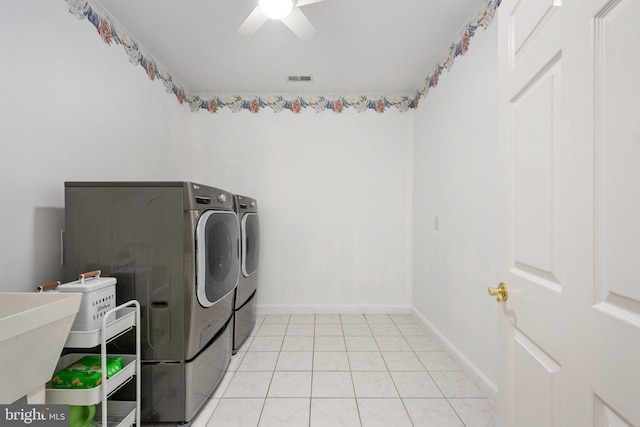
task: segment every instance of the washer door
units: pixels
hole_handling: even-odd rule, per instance
[[[234,212],[208,210],[202,214],[196,228],[196,247],[197,251],[196,268],[197,277],[196,282],[198,302],[205,307],[210,307],[217,301],[235,289],[238,282],[240,269],[239,248],[240,234],[238,218]]]
[[[255,213],[248,213],[243,216],[242,223],[242,235],[243,239],[242,248],[242,271],[244,276],[248,277],[258,269],[259,263],[259,216]]]

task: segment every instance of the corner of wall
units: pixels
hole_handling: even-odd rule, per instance
[[[497,403],[497,385],[475,364],[452,342],[425,317],[413,307],[411,311],[412,315],[417,319],[419,323],[432,333],[444,351],[455,361],[462,367],[464,371],[478,387],[494,404]]]

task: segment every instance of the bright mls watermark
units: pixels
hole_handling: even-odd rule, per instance
[[[0,405],[0,427],[14,427],[21,426],[44,427],[69,427],[69,405],[40,405],[18,404],[13,404],[9,405]]]

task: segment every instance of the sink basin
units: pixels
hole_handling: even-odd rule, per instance
[[[76,314],[79,310],[82,294],[76,293],[58,293],[54,292],[40,293],[0,292],[0,381],[4,384],[0,389],[0,404],[10,404],[27,395],[28,403],[44,403],[44,385],[52,376]],[[32,400],[43,400],[38,402]]]

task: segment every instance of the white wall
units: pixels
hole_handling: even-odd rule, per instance
[[[256,198],[259,204],[262,245],[258,304],[261,312],[367,312],[406,311],[410,308],[411,246],[411,150],[413,114],[390,111],[383,114],[348,111],[343,113],[304,111],[297,115],[264,111],[258,114],[221,112],[214,116],[204,111],[193,116],[193,180],[220,187],[236,193]]]
[[[328,112],[236,114],[224,110],[213,116],[203,111],[193,115],[164,91],[160,82],[150,82],[141,68],[129,64],[121,47],[104,45],[90,23],[72,18],[63,1],[35,0],[0,5],[0,78],[4,85],[0,102],[0,221],[2,228],[0,244],[0,291],[30,291],[40,283],[61,278],[59,232],[63,227],[63,182],[69,180],[195,180],[259,199],[262,230],[261,286],[258,301],[263,311],[374,311],[401,310],[412,305],[416,313],[430,324],[490,382],[496,379],[495,304],[486,294],[486,287],[498,282],[495,259],[496,119],[495,108],[497,35],[495,26],[477,34],[466,57],[461,57],[415,112],[358,113],[349,110],[339,115]],[[441,217],[441,231],[433,231],[432,221],[435,214]]]
[[[458,58],[451,71],[443,75],[437,88],[432,90],[416,111],[415,123],[413,197],[413,283],[412,302],[415,312],[441,335],[453,351],[459,352],[469,367],[494,395],[497,377],[496,302],[487,295],[487,286],[495,286],[498,281],[496,244],[498,227],[497,221],[497,25],[492,25],[485,31],[479,29],[467,54]],[[434,230],[434,216],[440,218],[440,231]]]
[[[31,0],[3,3],[0,7],[0,46],[2,93],[0,97],[0,220],[2,227],[0,243],[0,291],[33,291],[36,285],[61,278],[59,233],[64,224],[64,180],[182,179],[190,155],[189,112],[164,91],[161,82],[150,82],[142,69],[129,63],[121,46],[106,45],[99,38],[94,27],[86,20],[78,20],[70,14],[64,1]]]
[[[64,225],[64,180],[195,180],[259,199],[263,234],[260,304],[270,309],[333,310],[340,305],[345,310],[408,310],[410,305],[411,149],[413,114],[390,111],[381,115],[371,111],[361,114],[351,111],[340,114],[304,111],[300,114],[263,112],[257,115],[229,112],[192,114],[165,92],[160,82],[150,82],[141,67],[129,64],[121,46],[103,44],[91,23],[72,17],[64,2],[40,0],[4,5],[0,11],[0,54],[6,66],[0,68],[4,89],[0,102],[1,167],[0,220],[4,226],[0,248],[0,272],[4,276],[0,290],[29,291],[39,284],[61,278],[59,234]]]

